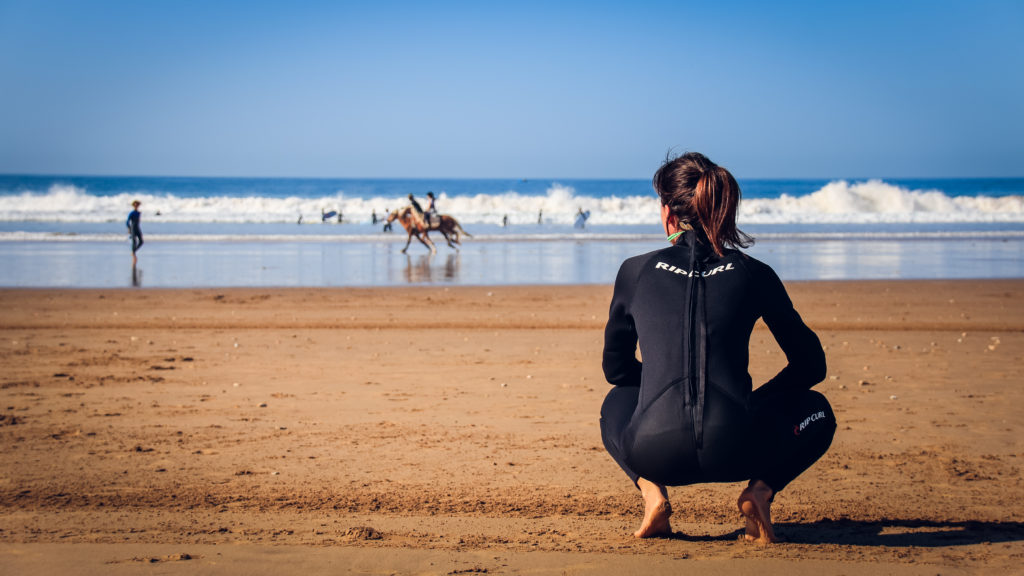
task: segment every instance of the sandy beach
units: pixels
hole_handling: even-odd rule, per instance
[[[797,308],[825,345],[830,375],[817,387],[834,405],[840,425],[830,453],[775,500],[776,530],[790,542],[765,548],[743,542],[735,502],[741,483],[672,488],[675,537],[640,541],[631,537],[643,510],[637,492],[602,448],[597,418],[607,386],[599,364],[611,286],[567,286],[290,289],[0,290],[0,572],[7,574],[299,574],[303,573],[458,574],[668,574],[1015,574],[1024,563],[1024,514],[1021,510],[1024,415],[1024,280],[812,282],[787,284]],[[752,337],[751,374],[758,383],[773,375],[786,360],[761,324]]]

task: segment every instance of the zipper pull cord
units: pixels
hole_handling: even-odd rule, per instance
[[[689,265],[690,271],[688,319],[688,373],[690,377],[690,390],[691,420],[693,425],[695,442],[698,449],[703,447],[703,417],[706,381],[706,328],[703,267],[696,257],[697,237],[691,237]]]

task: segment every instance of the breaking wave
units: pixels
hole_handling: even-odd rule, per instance
[[[222,223],[269,223],[319,220],[323,211],[341,211],[348,221],[369,222],[372,211],[383,218],[385,209],[393,209],[404,203],[392,196],[354,197],[341,192],[331,196],[312,197],[218,196],[181,197],[170,194],[127,193],[99,196],[73,185],[54,184],[45,191],[0,195],[0,222],[123,222],[133,200],[141,200],[145,220],[156,218],[166,222]],[[775,198],[747,198],[740,205],[739,224],[888,223],[939,223],[1024,222],[1024,196],[950,196],[939,190],[911,190],[879,180],[856,182],[836,180],[811,193],[798,196],[783,194]],[[456,216],[464,224],[500,222],[506,215],[511,224],[536,223],[541,217],[546,224],[571,225],[580,209],[590,212],[589,225],[647,225],[658,220],[658,203],[655,195],[597,197],[577,194],[573,187],[553,184],[541,195],[527,195],[512,191],[494,194],[439,195],[438,204],[442,212]]]

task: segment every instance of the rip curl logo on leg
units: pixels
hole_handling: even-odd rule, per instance
[[[826,417],[824,411],[820,411],[809,416],[802,421],[798,424],[793,427],[793,434],[798,437],[810,424],[818,420],[824,419]]]

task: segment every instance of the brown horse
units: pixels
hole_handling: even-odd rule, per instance
[[[414,235],[422,243],[430,249],[431,253],[436,253],[436,248],[434,244],[429,238],[428,233],[435,230],[440,231],[449,246],[457,251],[460,244],[460,235],[471,237],[454,218],[444,214],[433,217],[429,229],[421,223],[413,216],[411,205],[389,213],[386,222],[389,223],[398,220],[408,234],[407,242],[401,252],[405,254]]]

